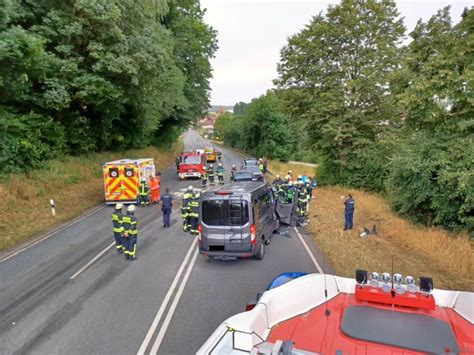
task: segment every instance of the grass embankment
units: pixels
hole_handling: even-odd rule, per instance
[[[405,275],[433,277],[436,288],[474,291],[474,247],[466,235],[455,235],[439,228],[428,228],[415,225],[399,217],[392,212],[387,202],[377,194],[339,187],[317,187],[311,204],[309,217],[310,223],[308,228],[318,246],[338,275],[342,276],[353,277],[356,268],[380,272],[391,272],[391,257],[394,256],[394,271]],[[349,192],[356,199],[356,209],[354,217],[355,228],[350,231],[343,231],[343,199]],[[300,165],[270,162],[269,168],[275,174],[285,175],[290,168],[294,175],[314,175],[313,168]],[[378,236],[359,237],[364,227],[371,227],[374,223],[377,227]]]
[[[0,252],[12,248],[38,233],[59,223],[69,220],[104,201],[104,197],[102,173],[102,162],[126,158],[153,158],[157,169],[162,171],[174,162],[175,152],[180,151],[182,146],[181,141],[168,150],[162,151],[150,146],[144,149],[119,152],[94,153],[84,157],[67,157],[51,161],[42,169],[35,170],[25,174],[18,174],[7,176],[0,184],[0,194],[2,201],[0,208]],[[49,200],[54,199],[56,206],[56,217],[52,217]]]

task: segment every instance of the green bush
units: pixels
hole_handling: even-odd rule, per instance
[[[13,113],[4,109],[0,109],[0,173],[6,173],[19,171],[23,171],[40,166],[45,160],[50,159],[62,153],[65,148],[65,138],[64,129],[50,118],[31,113],[25,115]]]

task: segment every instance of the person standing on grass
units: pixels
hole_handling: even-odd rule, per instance
[[[344,216],[345,216],[344,230],[351,229],[353,228],[353,218],[355,207],[355,201],[350,193],[349,195],[348,193],[348,198],[344,201],[345,209],[344,213],[345,212]]]
[[[170,227],[170,218],[172,210],[173,203],[173,199],[170,193],[169,194],[169,190],[168,186],[165,190],[165,195],[164,193],[161,197],[161,202],[162,206],[161,207],[163,214],[163,227],[166,228]]]

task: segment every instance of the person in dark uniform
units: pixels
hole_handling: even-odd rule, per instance
[[[173,199],[170,193],[169,194],[169,190],[168,186],[165,190],[165,195],[164,193],[161,197],[161,202],[162,206],[161,207],[163,214],[163,227],[165,228],[170,227],[170,218],[172,210],[173,204]]]
[[[182,203],[181,211],[181,215],[183,219],[183,231],[187,232],[190,231],[191,227],[190,221],[191,217],[190,215],[191,211],[191,207],[190,204],[193,198],[194,193],[193,191],[193,187],[189,186],[186,192],[184,193]]]
[[[348,193],[348,198],[344,201],[345,209],[345,219],[344,230],[351,229],[353,228],[353,217],[355,209],[355,201],[350,193],[349,195]]]
[[[113,230],[116,246],[117,251],[120,255],[125,249],[125,246],[124,246],[122,234],[123,232],[123,220],[122,210],[123,206],[120,202],[115,205],[114,211],[112,214],[111,218],[113,226]]]
[[[126,248],[124,253],[127,260],[131,260],[132,261],[137,259],[136,255],[137,247],[138,232],[137,225],[137,219],[134,215],[135,209],[135,205],[129,205],[127,209],[127,214],[122,218],[123,222],[123,234],[125,242]]]
[[[198,192],[194,192],[192,198],[189,205],[190,205],[190,213],[189,211],[190,219],[190,231],[192,235],[197,235],[198,233],[198,225],[200,198],[200,193]]]
[[[207,185],[207,168],[205,167],[203,167],[203,171],[201,175],[202,188],[205,189]]]

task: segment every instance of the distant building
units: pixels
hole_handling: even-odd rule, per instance
[[[201,127],[209,132],[213,132],[214,130],[215,121],[216,121],[219,115],[217,112],[209,112],[207,116],[203,117],[199,122],[199,124]]]
[[[234,106],[222,105],[214,105],[207,111],[211,113],[212,112],[216,113],[221,112],[228,112],[233,113]]]

